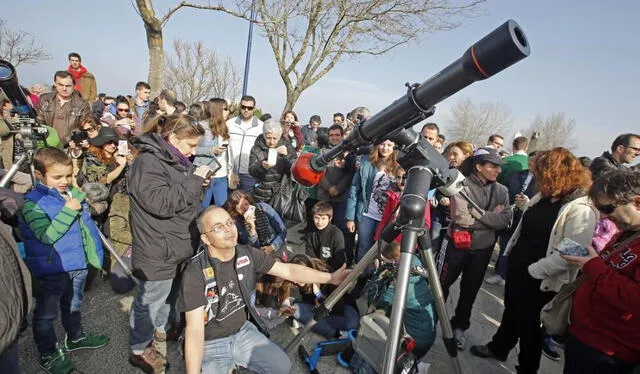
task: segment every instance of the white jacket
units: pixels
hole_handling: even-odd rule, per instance
[[[233,150],[233,164],[235,169],[234,174],[248,174],[250,152],[254,144],[257,137],[263,133],[263,122],[259,120],[254,116],[250,127],[242,126],[240,117],[235,117],[228,120],[227,125],[230,137],[230,144]]]
[[[558,292],[563,285],[571,282],[577,277],[578,269],[564,260],[555,249],[559,242],[564,238],[569,238],[586,247],[590,246],[599,214],[586,195],[572,200],[562,205],[552,229],[547,249],[546,256],[528,267],[529,274],[534,278],[542,280],[540,290]],[[505,256],[509,253],[518,240],[520,235],[522,222],[522,217],[505,250]],[[525,211],[542,199],[539,193],[529,201],[524,210]]]

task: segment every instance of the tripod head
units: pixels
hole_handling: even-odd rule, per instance
[[[37,115],[35,110],[21,88],[18,82],[16,71],[13,65],[7,61],[0,60],[0,87],[4,93],[11,102],[13,106],[13,111],[17,114],[18,118],[16,122],[6,121],[11,133],[18,134],[24,148],[24,152],[32,153],[37,147],[37,142],[45,140],[49,132],[47,128],[38,124],[36,119]]]

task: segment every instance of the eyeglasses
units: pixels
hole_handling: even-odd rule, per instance
[[[602,213],[607,214],[611,214],[615,211],[618,206],[614,204],[600,204],[596,202],[594,202],[594,204],[597,210]]]
[[[640,147],[636,147],[629,145],[625,147],[628,148],[629,148],[637,152],[640,152]]]
[[[211,232],[218,233],[225,231],[232,228],[235,224],[235,222],[231,217],[230,219],[223,223],[219,223],[212,226],[212,228],[208,231],[202,233],[202,234],[206,234]]]
[[[130,109],[126,108],[117,108],[117,111],[122,112],[126,112],[126,113],[130,112]]]
[[[241,105],[241,109],[243,110],[247,110],[250,111],[254,110],[255,107],[253,106],[249,106]]]

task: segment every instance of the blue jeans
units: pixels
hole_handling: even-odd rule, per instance
[[[249,174],[245,174],[241,173],[239,175],[240,182],[239,180],[239,189],[245,192],[251,196],[253,193],[254,188],[256,183],[254,178]]]
[[[170,326],[170,316],[173,305],[172,288],[174,280],[149,281],[139,280],[138,292],[135,298],[131,309],[130,318],[130,322],[129,343],[131,350],[134,354],[141,354],[149,343],[153,340],[154,330],[167,331]]]
[[[0,354],[0,373],[7,374],[20,374],[19,363],[19,349],[18,338],[4,352]]]
[[[290,359],[284,351],[260,332],[251,322],[247,321],[237,333],[227,337],[204,342],[204,353],[202,365],[202,373],[210,373],[229,374],[237,365],[258,373],[283,374],[289,373],[291,368]]]
[[[329,339],[336,338],[340,330],[344,330],[357,329],[359,324],[360,317],[358,311],[353,307],[349,305],[345,305],[343,315],[331,315],[325,319],[319,321],[314,325],[313,330],[317,333]],[[305,324],[311,320],[314,314],[314,306],[307,303],[297,303],[293,305],[296,309],[293,317],[301,323]]]
[[[228,180],[226,176],[225,177],[215,178],[212,179],[210,184],[205,192],[201,205],[203,210],[211,205],[221,206],[225,203],[227,199],[228,187]]]
[[[357,261],[359,261],[365,255],[374,243],[374,236],[379,223],[381,223],[378,221],[363,215],[359,223],[358,230],[358,238]]]
[[[61,321],[69,339],[74,340],[80,338],[83,333],[80,310],[85,282],[87,277],[88,269],[73,271],[49,275],[38,278],[38,286],[36,296],[36,306],[34,312],[32,326],[35,342],[40,355],[53,353],[57,348],[57,339],[53,323],[57,317],[59,308],[61,315]]]
[[[499,248],[500,248],[498,257],[496,261],[495,268],[495,274],[499,275],[502,279],[506,279],[507,268],[508,262],[508,256],[504,255],[507,245],[513,234],[509,233],[499,237]]]

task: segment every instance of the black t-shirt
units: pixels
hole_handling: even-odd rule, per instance
[[[542,199],[526,211],[522,219],[521,233],[512,251],[509,256],[509,267],[526,267],[531,264],[546,256],[546,253],[550,238],[551,232],[562,206],[562,201],[551,202],[550,199]]]
[[[206,323],[205,332],[205,340],[212,340],[229,336],[237,332],[247,320],[247,301],[243,300],[236,269],[236,258],[226,262],[220,261],[216,258],[208,257],[215,270],[215,283],[206,288],[205,278],[199,263],[195,261],[188,265],[184,273],[177,302],[177,307],[180,312],[186,312],[205,306],[205,315],[203,315],[203,323]],[[250,260],[257,275],[255,279],[269,271],[275,263],[274,258],[255,248],[250,248]],[[251,285],[251,290],[255,290],[255,283]],[[217,315],[213,316],[214,310],[217,310]]]

